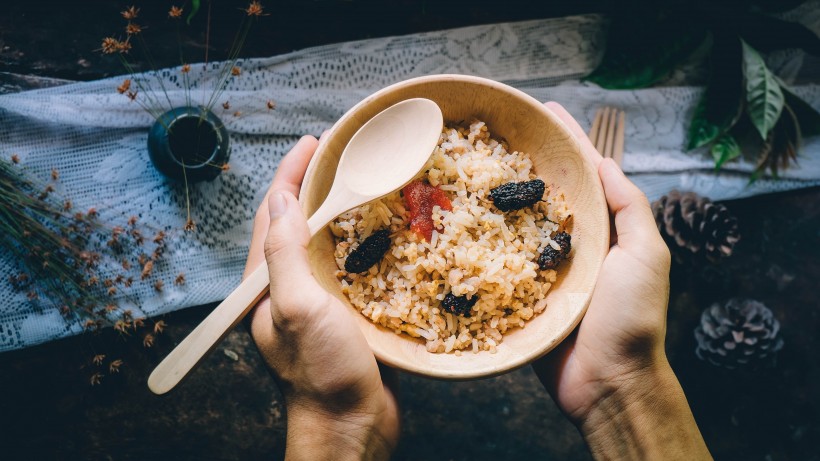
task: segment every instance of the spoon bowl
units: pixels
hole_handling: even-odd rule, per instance
[[[392,105],[374,116],[359,129],[344,148],[329,192],[323,203],[307,221],[312,237],[333,219],[346,211],[393,192],[408,183],[425,165],[437,143],[443,124],[442,112],[435,102],[422,98],[412,98]],[[173,389],[230,330],[243,318],[265,293],[270,285],[267,264],[261,264],[183,340],[154,370],[148,380],[148,388],[156,394],[163,394]]]
[[[331,188],[325,201],[307,221],[312,236],[339,214],[393,192],[408,183],[422,169],[436,145],[443,125],[442,113],[436,103],[427,99],[413,98],[392,105],[369,120],[355,133],[342,152]]]

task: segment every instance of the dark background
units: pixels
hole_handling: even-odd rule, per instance
[[[820,273],[820,188],[727,202],[727,206],[739,218],[742,237],[733,257],[720,266],[675,266],[672,277],[667,349],[709,447],[718,460],[819,460],[820,351],[817,285]],[[165,316],[170,328],[147,350],[136,339],[124,340],[111,331],[67,339],[0,355],[0,459],[282,459],[284,447],[284,411],[279,394],[243,328],[235,330],[188,380],[169,396],[155,397],[144,386],[148,373],[214,306],[203,306]],[[471,382],[451,383],[401,375],[404,435],[394,459],[464,460],[471,459],[590,459],[580,435],[560,414],[528,367],[501,377]],[[602,11],[605,2],[455,1],[266,1],[266,15],[252,30],[242,57],[269,56],[322,44],[480,24]],[[80,2],[4,2],[0,16],[0,72],[75,80],[89,80],[124,73],[118,59],[95,52],[104,36],[121,35],[124,22],[119,15],[131,2],[93,0]],[[785,343],[776,368],[757,373],[727,372],[697,360],[693,332],[703,307],[737,295],[759,299],[772,309],[781,323]],[[178,65],[180,44],[187,62],[203,61],[208,1],[204,0],[202,9],[180,36],[165,18],[168,2],[142,2],[141,20],[157,67]],[[219,1],[212,6],[209,59],[224,58],[247,2]],[[121,372],[106,377],[100,386],[88,385],[96,352],[125,360]],[[0,74],[0,85],[30,87],[41,84],[17,75]],[[153,67],[136,55],[140,71]]]

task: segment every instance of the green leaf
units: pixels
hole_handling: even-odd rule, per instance
[[[597,68],[584,79],[595,83],[606,89],[631,89],[647,87],[668,76],[674,68],[691,55],[694,50],[704,41],[706,31],[703,25],[684,16],[686,12],[659,10],[634,11],[629,15],[621,15],[613,18],[607,38],[607,47],[603,57]]]
[[[736,36],[725,36],[715,33],[715,42],[712,50],[711,61],[712,61],[710,78],[707,87],[699,101],[689,128],[687,149],[691,150],[708,144],[716,139],[734,125],[740,117],[743,107],[743,82],[740,41]]]
[[[724,133],[711,148],[710,152],[715,162],[715,169],[718,171],[725,162],[733,160],[741,155],[741,149],[734,137],[728,133]]]
[[[820,135],[820,113],[810,105],[788,89],[785,86],[781,85],[785,100],[786,105],[793,111],[797,119],[801,133],[805,136],[815,136]]]
[[[196,14],[198,11],[200,7],[200,0],[192,0],[192,7],[191,11],[188,16],[186,22],[189,26],[192,19]]]
[[[742,40],[743,52],[743,68],[746,81],[746,94],[748,111],[750,118],[760,134],[761,138],[765,140],[769,132],[773,128],[781,114],[784,102],[784,97],[780,87],[771,71],[767,68],[763,59],[760,54]]]

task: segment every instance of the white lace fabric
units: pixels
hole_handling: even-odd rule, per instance
[[[674,188],[692,190],[717,200],[820,185],[820,136],[805,141],[798,167],[783,171],[780,179],[764,178],[749,186],[748,173],[754,169],[754,158],[744,158],[726,165],[719,174],[714,172],[713,162],[704,149],[685,152],[685,133],[701,88],[683,85],[692,74],[678,73],[664,87],[635,91],[608,91],[578,81],[598,63],[603,46],[605,20],[597,14],[482,26],[329,45],[269,58],[241,61],[242,75],[229,83],[215,110],[231,132],[231,168],[212,182],[195,185],[192,195],[192,214],[198,226],[195,233],[180,232],[186,221],[184,189],[163,179],[150,165],[146,148],[146,133],[154,119],[116,90],[124,77],[70,84],[0,96],[0,155],[17,154],[30,173],[45,179],[53,167],[60,172],[59,192],[72,200],[78,209],[99,208],[103,221],[121,223],[136,214],[144,224],[171,233],[169,252],[153,276],[166,282],[162,293],[143,283],[121,294],[120,302],[139,315],[151,316],[223,299],[239,282],[247,252],[254,212],[282,157],[303,133],[317,135],[332,125],[345,111],[371,93],[398,81],[429,74],[454,73],[482,76],[510,84],[543,101],[557,100],[587,128],[597,109],[607,104],[627,111],[625,170],[652,200]],[[16,349],[82,332],[81,323],[66,322],[55,309],[37,309],[7,283],[0,284],[0,351]],[[768,57],[770,65],[789,78],[812,79],[805,72],[820,69],[817,60],[791,50]],[[195,101],[205,101],[212,93],[218,64],[210,64],[208,69],[192,64],[190,97]],[[173,105],[184,105],[187,97],[177,67],[146,75],[149,79],[162,79]],[[814,1],[787,16],[820,31],[820,2]],[[793,89],[813,106],[820,109],[820,86],[811,83]],[[4,281],[19,270],[14,259],[0,252],[0,276]],[[276,110],[249,114],[270,100],[276,101]],[[178,273],[185,273],[187,282],[179,287],[172,283]],[[230,101],[231,109],[223,111],[221,101]],[[249,115],[232,116],[237,109]]]

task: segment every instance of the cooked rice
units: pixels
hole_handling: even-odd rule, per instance
[[[529,155],[519,152],[508,152],[506,143],[492,139],[484,123],[476,120],[468,127],[444,128],[437,146],[421,177],[448,193],[453,204],[451,213],[434,207],[433,217],[437,230],[429,243],[410,230],[408,213],[399,192],[344,213],[330,225],[337,240],[335,255],[342,290],[361,313],[376,324],[426,340],[427,350],[431,352],[486,351],[495,352],[505,333],[511,328],[524,327],[525,322],[546,308],[546,294],[557,278],[554,270],[541,271],[536,261],[546,245],[559,246],[549,238],[569,216],[562,194],[553,197],[548,185],[544,200],[531,207],[502,214],[487,198],[491,189],[511,181],[524,181],[536,178]],[[345,257],[362,241],[374,232],[389,225],[392,236],[392,246],[380,263],[363,275],[344,272]],[[448,292],[479,297],[470,317],[454,315],[440,308],[441,301]]]

